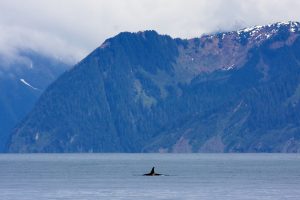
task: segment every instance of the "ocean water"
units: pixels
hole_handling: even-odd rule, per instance
[[[0,154],[0,200],[70,200],[112,200],[116,199],[131,200],[181,199],[210,200],[269,200],[282,200],[289,199],[300,200],[300,154],[294,154]],[[151,170],[152,166],[156,166],[156,171],[168,176],[149,177],[141,176]]]

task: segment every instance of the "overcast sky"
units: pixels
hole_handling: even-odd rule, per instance
[[[300,21],[300,1],[296,0],[0,0],[0,53],[8,55],[14,54],[16,48],[30,48],[51,56],[59,57],[69,62],[77,62],[102,43],[106,39],[113,36],[122,31],[129,31],[134,32],[142,30],[155,30],[162,34],[167,34],[173,37],[180,37],[185,38],[198,37],[205,33],[220,31],[234,30],[249,26],[260,25],[282,21]]]

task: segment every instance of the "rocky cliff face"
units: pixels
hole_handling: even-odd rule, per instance
[[[300,116],[299,112],[300,86],[300,23],[290,22],[255,27],[234,32],[218,33],[188,40],[176,39],[150,31],[135,33],[122,33],[109,39],[72,69],[64,74],[45,91],[30,114],[16,127],[7,150],[11,152],[296,152],[300,151]]]

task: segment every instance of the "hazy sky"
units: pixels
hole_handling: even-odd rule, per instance
[[[73,62],[79,61],[91,51],[100,45],[106,38],[111,37],[122,31],[130,31],[134,32],[142,30],[155,30],[162,34],[168,34],[174,37],[180,37],[185,38],[198,37],[205,33],[226,30],[233,30],[248,26],[259,25],[281,21],[300,21],[300,0],[0,0],[0,53],[8,55],[13,55],[16,48],[32,48],[45,54],[61,58],[67,61]]]

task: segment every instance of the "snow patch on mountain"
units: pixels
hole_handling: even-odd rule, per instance
[[[222,70],[227,71],[234,69],[235,65],[233,64],[234,65],[227,66],[223,68],[222,69]]]
[[[35,137],[36,142],[39,138],[39,132],[37,132],[35,136]]]
[[[29,87],[35,90],[41,90],[39,89],[35,87],[34,87],[23,79],[20,79],[20,81]]]
[[[246,28],[236,31],[237,35],[241,37],[245,37],[245,35],[249,35],[249,37],[257,41],[262,41],[270,38],[276,34],[277,34],[281,27],[287,27],[290,32],[293,33],[300,32],[300,24],[299,22],[295,22],[289,21],[291,22],[279,22],[274,24],[270,24],[262,26],[255,26]]]

